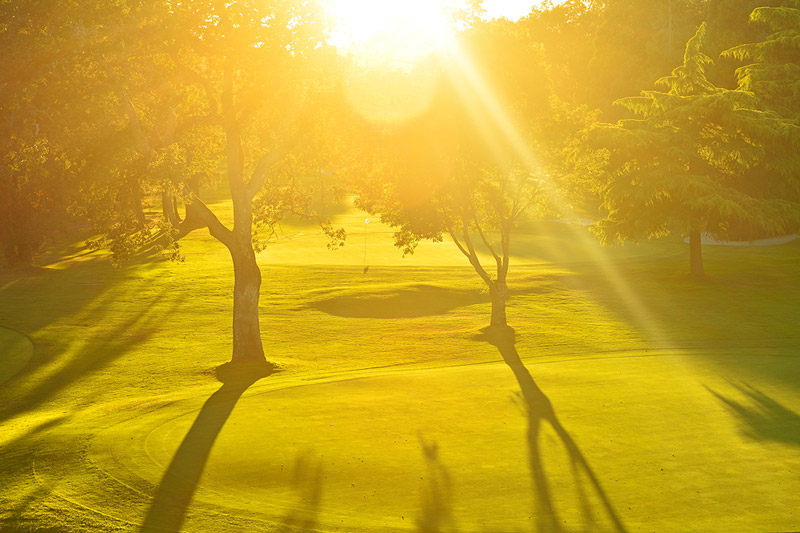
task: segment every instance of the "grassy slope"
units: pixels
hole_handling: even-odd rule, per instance
[[[0,324],[29,334],[37,350],[25,369],[0,386],[0,524],[17,529],[91,530],[136,529],[151,508],[153,494],[182,442],[194,450],[177,456],[206,468],[185,519],[186,530],[319,529],[528,531],[542,516],[541,486],[532,492],[526,416],[514,377],[495,348],[475,338],[488,318],[489,304],[478,279],[450,243],[424,244],[414,256],[402,259],[392,246],[390,231],[373,220],[367,228],[367,275],[363,275],[363,214],[346,210],[336,217],[352,233],[345,249],[329,253],[313,226],[288,226],[263,256],[262,320],[266,352],[283,370],[247,390],[228,420],[217,413],[227,405],[212,370],[229,355],[232,273],[225,249],[199,231],[184,242],[187,263],[175,265],[147,255],[117,272],[96,254],[83,254],[74,246],[55,251],[38,274],[0,276]],[[508,317],[518,332],[516,348],[596,474],[612,506],[630,530],[790,530],[800,528],[796,509],[800,407],[797,316],[800,305],[800,244],[766,248],[706,248],[707,270],[716,277],[703,284],[685,278],[685,246],[674,240],[600,251],[559,224],[534,224],[517,238]],[[590,517],[598,529],[612,528],[608,512],[585,472],[574,473],[561,438],[546,424],[539,440],[553,507],[566,529],[583,529]],[[206,462],[198,434],[214,435],[221,430]],[[19,350],[3,345],[4,370]]]

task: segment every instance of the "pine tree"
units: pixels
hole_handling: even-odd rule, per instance
[[[723,56],[751,62],[737,70],[737,76],[740,89],[754,92],[767,106],[785,116],[800,120],[800,2],[788,2],[795,7],[759,7],[752,11],[749,21],[768,25],[772,31],[763,41],[735,46],[723,52]]]
[[[606,151],[607,165],[602,186],[603,204],[608,216],[595,226],[604,241],[635,239],[641,236],[654,237],[667,234],[677,227],[690,236],[690,274],[702,276],[701,234],[706,233],[723,239],[731,226],[746,223],[765,232],[776,234],[796,226],[800,219],[800,205],[779,197],[768,197],[758,193],[759,187],[751,182],[754,168],[764,168],[768,163],[765,158],[765,147],[785,143],[788,135],[796,135],[791,126],[774,113],[758,109],[754,94],[744,91],[718,88],[707,80],[706,71],[713,61],[700,50],[706,29],[704,23],[687,43],[683,63],[655,84],[666,91],[644,91],[641,96],[621,99],[615,103],[637,116],[611,125],[601,125],[596,128],[596,139]],[[792,165],[784,158],[779,158],[774,164]]]

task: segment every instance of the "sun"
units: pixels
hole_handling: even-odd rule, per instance
[[[325,0],[325,8],[332,22],[329,42],[345,54],[350,54],[370,62],[381,62],[393,64],[415,63],[433,53],[447,48],[453,42],[454,32],[451,13],[459,3],[455,0],[409,0],[395,1],[357,0]]]

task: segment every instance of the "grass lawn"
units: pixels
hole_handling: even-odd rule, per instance
[[[263,274],[261,313],[265,351],[281,370],[247,388],[217,382],[213,370],[230,356],[233,271],[226,250],[201,230],[183,241],[186,264],[171,264],[150,253],[115,271],[99,253],[86,254],[73,242],[51,251],[32,272],[0,272],[0,530],[40,531],[477,531],[800,531],[800,242],[768,247],[704,247],[708,281],[688,279],[688,247],[677,238],[603,250],[579,228],[557,223],[530,223],[514,238],[508,315],[516,333],[493,339],[480,330],[488,323],[490,304],[478,278],[450,242],[428,243],[406,259],[393,247],[390,229],[349,208],[334,217],[350,233],[345,248],[331,253],[313,225],[287,225],[260,257]]]

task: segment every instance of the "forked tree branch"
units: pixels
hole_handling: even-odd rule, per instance
[[[452,228],[448,225],[447,229],[452,239],[458,248],[462,253],[464,255],[468,258],[470,258],[470,254],[462,245],[455,234]]]
[[[466,220],[462,220],[462,235],[466,249],[464,247],[455,236],[455,232],[448,226],[448,230],[451,236],[458,247],[467,258],[474,269],[478,274],[491,289],[494,285],[494,282],[481,264],[473,245]]]
[[[477,218],[477,216],[474,217],[474,222],[480,237],[482,241],[491,253],[497,265],[498,269],[501,267],[501,259],[485,235]]]
[[[250,180],[245,185],[245,191],[248,200],[252,201],[267,179],[270,169],[288,155],[294,146],[294,143],[285,144],[262,157],[258,162],[252,172]]]
[[[211,235],[230,248],[234,243],[233,232],[223,224],[208,206],[186,185],[184,185],[184,191],[187,196],[187,201],[195,211],[203,224],[207,226]]]

